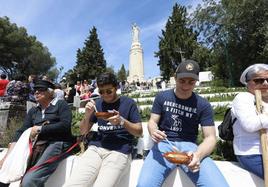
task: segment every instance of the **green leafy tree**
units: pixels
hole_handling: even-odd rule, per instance
[[[108,72],[112,73],[112,74],[116,75],[114,70],[114,66],[112,65],[110,66],[108,66],[105,71]]]
[[[123,63],[120,69],[117,74],[118,79],[119,81],[123,81],[127,80],[127,74],[125,68]]]
[[[65,72],[64,76],[69,84],[74,84],[75,86],[77,79],[77,75],[75,69],[71,69],[69,70],[66,72]]]
[[[56,60],[50,53],[48,48],[43,46],[43,44],[39,42],[34,38],[32,38],[32,44],[30,48],[30,52],[25,60],[26,61],[21,61],[21,62],[18,66],[18,73],[28,75],[33,74],[40,75],[44,74],[48,75],[49,73],[49,78],[52,80],[56,80],[58,76],[60,71],[56,66]]]
[[[181,6],[176,3],[173,8],[173,11],[166,24],[165,30],[166,31],[162,30],[162,35],[160,38],[159,47],[159,51],[155,53],[159,59],[158,64],[160,67],[160,71],[162,75],[164,80],[169,80],[170,77],[174,75],[174,72],[178,64],[183,60],[182,56],[187,59],[192,57],[194,49],[198,47],[196,40],[196,35],[193,31],[189,24],[189,19],[188,21],[186,9],[184,6]]]
[[[82,80],[87,79],[85,80],[91,79],[95,79],[96,76],[102,72],[106,71],[106,62],[104,58],[104,55],[103,50],[100,44],[97,33],[97,28],[93,27],[88,38],[86,39],[84,43],[85,45],[82,50],[78,48],[77,55],[77,63],[74,69],[74,73]]]
[[[52,68],[48,71],[46,75],[50,78],[49,79],[53,81],[53,82],[57,82],[57,80],[59,73],[60,73],[58,68],[54,67]]]
[[[206,0],[204,6],[199,6],[195,12],[193,18],[192,23],[199,33],[199,39],[206,43],[206,45],[210,47],[212,53],[211,58],[213,69],[214,77],[221,80],[230,86],[236,86],[240,85],[239,80],[242,71],[251,64],[258,63],[267,63],[268,57],[268,46],[267,44],[268,34],[267,30],[268,26],[268,0],[223,0],[219,1],[215,0]]]
[[[7,74],[11,78],[17,75],[23,75],[26,77],[31,74],[35,74],[39,75],[42,74],[46,74],[49,69],[56,65],[56,61],[49,52],[48,48],[44,47],[42,43],[36,40],[36,36],[29,36],[26,29],[22,27],[19,27],[15,24],[10,22],[8,17],[0,18],[0,70]]]
[[[197,44],[197,45],[193,52],[191,59],[192,59],[196,60],[199,64],[201,71],[209,71],[211,70],[212,62],[212,57],[211,50],[206,47],[202,46],[201,44]]]

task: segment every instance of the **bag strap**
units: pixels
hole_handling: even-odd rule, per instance
[[[39,165],[34,166],[28,169],[24,174],[21,179],[21,183],[23,178],[26,174],[26,173],[37,170],[48,164],[50,164],[58,160],[62,157],[71,152],[75,147],[79,145],[80,141],[78,139],[77,142],[72,145],[68,150],[63,153],[62,153],[59,155],[54,156],[50,158],[41,164]],[[29,139],[30,155],[31,156],[33,152],[33,145],[31,140]]]
[[[78,145],[79,145],[80,141],[79,143],[78,141],[72,145],[68,150],[63,153],[59,154],[61,155],[54,156],[50,158],[44,162],[42,164],[31,167],[27,172],[26,170],[26,173],[32,171],[34,171],[41,168],[45,165],[52,163],[58,160],[62,157],[69,153]]]

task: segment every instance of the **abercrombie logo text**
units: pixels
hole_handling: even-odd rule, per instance
[[[165,101],[164,104],[165,107],[167,112],[172,112],[170,113],[181,115],[179,116],[184,116],[188,118],[192,118],[193,114],[196,114],[197,113],[197,109],[192,107],[187,106],[176,103],[175,102]]]

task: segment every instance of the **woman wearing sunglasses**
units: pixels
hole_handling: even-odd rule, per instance
[[[240,78],[240,82],[247,87],[247,92],[239,93],[233,101],[232,108],[232,117],[237,119],[233,126],[234,139],[233,142],[234,151],[237,158],[242,167],[247,170],[264,179],[264,173],[262,156],[259,130],[263,128],[268,129],[268,64],[254,64],[245,69]],[[264,107],[264,114],[258,114],[256,110],[256,104],[254,92],[256,90],[260,90],[262,94],[262,104]]]
[[[91,186],[98,187],[115,187],[118,181],[130,168],[131,156],[131,152],[133,148],[134,136],[140,136],[142,133],[141,119],[135,101],[125,96],[120,96],[116,93],[118,84],[115,76],[111,73],[102,73],[97,78],[97,84],[101,98],[96,100],[96,102],[92,100],[85,105],[86,110],[84,118],[80,124],[80,130],[82,135],[87,134],[94,123],[98,123],[98,131],[88,143],[89,145],[86,151],[80,156],[70,177],[63,186],[65,187]],[[113,113],[113,117],[105,118],[103,117],[99,118],[95,117],[97,113],[109,112]]]

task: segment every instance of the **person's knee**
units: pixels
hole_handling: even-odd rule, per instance
[[[25,175],[22,180],[21,182],[21,186],[23,187],[27,187],[32,186],[33,181],[31,176],[29,175]]]
[[[39,186],[45,183],[43,182],[45,181],[43,177],[40,177],[33,172],[30,172],[26,174],[23,178],[21,182],[21,186],[24,187],[28,187]]]

